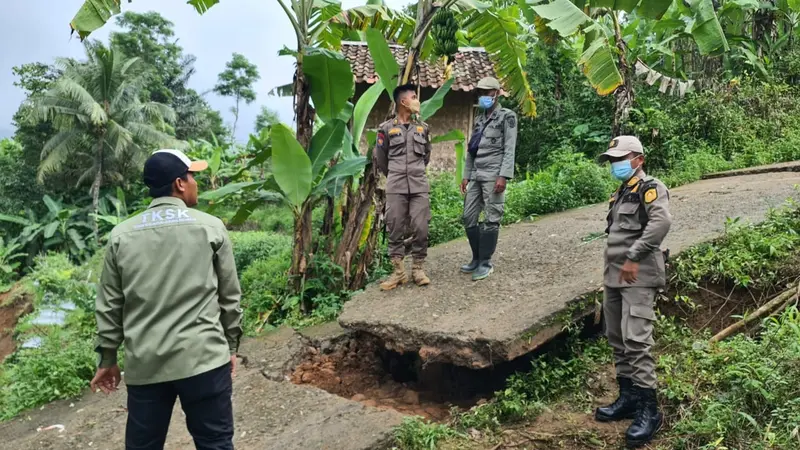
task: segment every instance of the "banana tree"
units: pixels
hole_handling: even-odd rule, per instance
[[[578,62],[590,83],[600,95],[615,94],[614,134],[619,134],[634,100],[632,84],[633,68],[641,55],[638,48],[629,44],[638,37],[635,33],[627,38],[620,18],[625,18],[631,24],[637,20],[658,21],[661,25],[660,29],[668,31],[662,43],[669,42],[679,36],[692,36],[701,55],[719,54],[729,50],[729,46],[715,11],[711,0],[525,0],[526,16],[530,18],[541,18],[547,26],[564,38],[576,36],[583,38],[583,47]]]

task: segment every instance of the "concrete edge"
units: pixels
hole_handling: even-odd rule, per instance
[[[740,176],[761,174],[768,173],[793,172],[800,172],[800,161],[795,162],[783,163],[776,165],[760,166],[742,169],[738,169],[727,171],[710,173],[702,176],[701,180],[715,179]]]

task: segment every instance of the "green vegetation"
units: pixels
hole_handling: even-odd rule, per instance
[[[35,314],[26,316],[18,325],[16,331],[18,340],[23,341],[34,338],[40,340],[37,348],[21,348],[0,365],[0,421],[15,417],[20,411],[60,399],[68,399],[78,396],[87,388],[96,368],[96,355],[94,351],[94,334],[96,330],[94,314],[95,284],[99,276],[100,261],[97,257],[93,262],[78,266],[74,265],[64,253],[55,253],[36,258],[34,269],[22,282],[20,289],[32,294],[35,310],[61,310],[65,313],[64,326],[34,324]]]

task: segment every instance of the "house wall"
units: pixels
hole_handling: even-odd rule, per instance
[[[427,121],[431,131],[431,136],[443,135],[454,129],[461,130],[468,141],[474,110],[474,105],[473,93],[461,91],[451,91],[445,97],[443,105],[436,114]],[[434,171],[455,171],[455,142],[433,143],[431,161],[429,168]],[[389,111],[390,103],[389,97],[385,92],[374,107],[368,119],[366,129],[375,129],[384,121]],[[365,92],[369,85],[359,83],[356,87],[355,102]],[[425,101],[434,94],[435,89],[421,89],[421,101]],[[366,137],[363,136],[360,147],[363,155],[367,149]]]

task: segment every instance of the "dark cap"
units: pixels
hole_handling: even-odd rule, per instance
[[[143,175],[144,183],[151,188],[160,188],[171,184],[176,179],[189,172],[199,172],[205,170],[208,166],[207,161],[191,161],[182,151],[171,149],[163,149],[153,153],[144,164]]]

